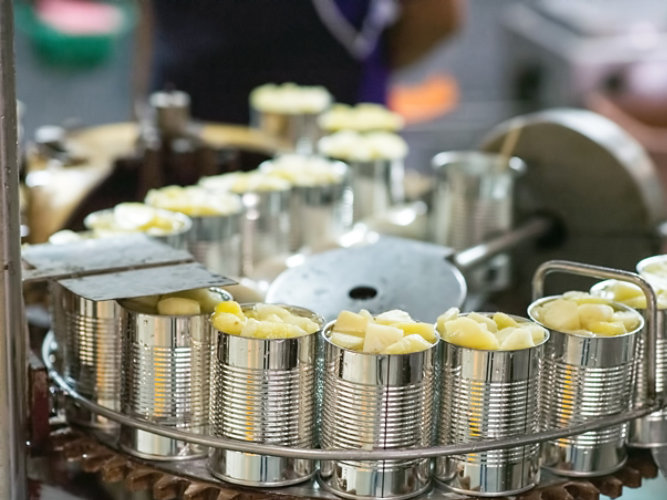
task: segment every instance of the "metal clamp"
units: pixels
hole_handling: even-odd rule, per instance
[[[647,333],[645,354],[648,374],[647,378],[646,403],[652,406],[656,401],[656,373],[657,361],[656,357],[657,333],[656,329],[657,321],[657,299],[656,294],[649,282],[636,273],[599,266],[562,260],[551,260],[540,265],[535,272],[532,281],[532,298],[534,302],[544,296],[544,283],[547,275],[556,272],[600,279],[612,279],[630,282],[638,286],[646,296],[647,302],[644,316]],[[664,393],[660,393],[660,399],[664,398]]]

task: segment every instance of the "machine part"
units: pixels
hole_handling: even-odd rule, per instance
[[[451,306],[461,307],[466,295],[465,281],[459,270],[446,260],[452,251],[446,247],[394,237],[380,237],[375,243],[357,247],[338,249],[308,257],[304,263],[281,273],[270,286],[266,298],[267,302],[277,302],[304,307],[318,312],[328,321],[335,319],[339,312],[344,309],[355,311],[366,309],[375,315],[391,309],[403,309],[420,321],[434,322],[439,314]]]
[[[0,187],[0,261],[2,268],[0,275],[0,334],[2,338],[0,342],[0,439],[0,497],[9,500],[21,500],[27,498],[26,465],[27,394],[26,381],[28,377],[27,332],[24,328],[24,308],[21,290],[20,228],[19,171],[15,82],[13,16],[13,2],[0,3]]]

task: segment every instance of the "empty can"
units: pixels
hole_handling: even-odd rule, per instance
[[[310,448],[315,446],[315,385],[317,333],[291,338],[262,339],[217,332],[213,360],[213,378],[211,416],[211,435],[257,443]],[[315,473],[315,462],[311,460],[276,457],[214,448],[209,456],[209,470],[214,476],[235,484],[270,487],[294,484],[310,478]],[[296,307],[284,306],[294,314],[307,317],[321,325],[323,320],[311,311]]]
[[[438,428],[438,442],[442,445],[468,443],[491,439],[539,432],[539,417],[541,366],[544,348],[549,336],[545,330],[544,341],[533,347],[509,351],[473,349],[456,345],[443,340],[441,344],[442,381]],[[530,489],[539,482],[539,443],[505,449],[436,458],[435,477],[456,492],[477,496],[499,496],[512,495]],[[526,322],[523,318],[513,317],[519,322]]]
[[[209,412],[210,365],[213,330],[209,321],[209,314],[185,315],[162,315],[145,313],[122,307],[122,331],[121,410],[125,414],[168,427],[174,427],[203,435],[208,432]],[[205,456],[208,450],[204,447],[165,437],[131,427],[121,426],[119,442],[122,449],[135,456],[153,460],[180,460]],[[229,300],[232,296],[221,290],[221,300]]]
[[[560,428],[583,423],[591,419],[618,414],[631,409],[634,391],[633,384],[637,340],[644,324],[643,319],[639,316],[639,326],[629,333],[612,336],[587,336],[550,329],[550,341],[546,344],[543,368],[543,403],[541,411],[542,426],[549,429]],[[622,467],[627,457],[625,445],[627,441],[628,424],[621,424],[543,443],[543,466],[559,474],[569,476],[591,476],[608,474]],[[528,313],[531,318],[546,327],[536,319],[534,312],[536,308],[559,297],[552,296],[537,300],[529,306]],[[616,310],[633,311],[628,306],[614,302],[608,302]]]
[[[424,447],[433,445],[433,409],[436,380],[435,362],[437,343],[425,351],[403,354],[369,354],[345,349],[330,342],[332,323],[323,330],[324,352],[324,367],[320,438],[321,448],[362,449]],[[431,460],[426,459],[370,461],[331,460],[321,461],[319,479],[323,487],[344,498],[391,498],[396,499],[413,497],[427,490],[431,483]]]
[[[119,375],[121,363],[120,306],[113,300],[97,301],[89,300],[72,292],[56,281],[50,283],[50,289],[54,336],[57,342],[59,366],[68,384],[80,394],[95,403],[113,410],[120,410],[120,382]],[[109,430],[117,426],[114,422],[76,406],[72,401],[67,401],[65,409],[68,421],[75,424]]]

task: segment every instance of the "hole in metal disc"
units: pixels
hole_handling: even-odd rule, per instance
[[[357,286],[349,291],[349,297],[356,300],[368,300],[373,298],[377,295],[377,291],[375,288],[367,286]]]

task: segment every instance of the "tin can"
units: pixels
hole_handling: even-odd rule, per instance
[[[315,445],[316,405],[315,397],[317,341],[317,333],[295,338],[275,339],[251,338],[216,331],[212,388],[211,435],[257,443],[310,448]],[[315,471],[315,461],[262,455],[214,448],[209,458],[209,470],[215,476],[231,483],[249,486],[277,487],[298,483],[311,478]],[[308,317],[321,325],[323,320],[312,312],[301,308],[285,306],[294,314]]]
[[[352,351],[333,344],[329,339],[333,323],[329,323],[323,332],[324,352],[324,367],[320,438],[321,448],[360,449],[426,447],[433,444],[433,411],[436,374],[435,364],[437,343],[425,351],[406,354],[370,354]],[[337,495],[347,498],[389,498],[398,499],[416,496],[428,489],[431,483],[431,460],[426,459],[373,461],[331,460],[321,461],[319,479],[323,487]]]
[[[223,215],[199,216],[190,216],[192,223],[192,227],[187,237],[187,248],[197,261],[202,263],[210,270],[225,276],[239,277],[241,273],[241,228],[243,213],[239,212]]]
[[[515,157],[508,159],[498,154],[472,151],[438,153],[433,159],[432,164],[436,177],[436,182],[432,200],[431,237],[433,242],[450,247],[458,251],[482,243],[490,237],[510,230],[514,222],[514,186],[516,178],[524,172],[526,167],[523,161]],[[501,289],[509,285],[510,273],[510,263],[507,253],[495,257],[487,264],[473,271],[467,278],[471,288],[486,291]]]
[[[90,300],[73,293],[58,282],[50,282],[50,289],[54,336],[57,342],[60,361],[59,366],[68,384],[80,394],[95,403],[116,411],[120,409],[120,389],[121,345],[120,306],[114,300],[96,301]],[[110,430],[118,426],[114,422],[77,406],[68,400],[65,407],[66,416],[69,422],[102,430]]]
[[[637,339],[644,326],[643,319],[637,329],[622,335],[589,337],[550,329],[550,341],[546,344],[543,371],[543,401],[541,419],[543,428],[559,428],[583,423],[591,419],[618,414],[631,409],[634,395],[633,378],[637,354]],[[621,424],[543,443],[543,466],[561,475],[583,477],[609,474],[623,466],[627,458],[626,448],[628,424]],[[528,307],[528,315],[539,324],[534,315],[535,309],[544,303],[559,298],[551,296],[537,300]],[[633,310],[619,303],[609,302],[616,310]]]
[[[545,329],[544,341],[533,347],[513,351],[481,350],[459,346],[445,341],[441,342],[442,383],[438,427],[438,440],[441,445],[465,443],[539,432],[540,389],[542,373],[541,367],[545,344],[550,336]],[[531,488],[539,482],[539,443],[505,449],[436,458],[435,471],[436,478],[451,490],[468,495],[493,497],[518,494]],[[519,322],[526,322],[523,318],[513,317]]]
[[[250,115],[251,127],[255,128],[278,140],[291,151],[303,154],[312,154],[315,150],[315,146],[322,133],[318,123],[320,113],[285,113],[261,111],[251,106]]]
[[[404,180],[405,167],[403,159],[382,159],[367,161],[348,161],[350,172],[350,180],[353,196],[353,221],[356,222],[370,217],[385,214],[389,208],[405,201]]]
[[[171,316],[144,313],[122,307],[122,332],[121,409],[124,414],[168,427],[173,427],[199,434],[207,434],[209,417],[210,362],[211,358],[213,329],[209,321],[209,314]],[[132,455],[151,460],[182,460],[206,456],[207,451],[205,447],[158,435],[128,426],[121,426],[119,444],[122,449]],[[225,291],[219,291],[223,300],[232,299]]]

